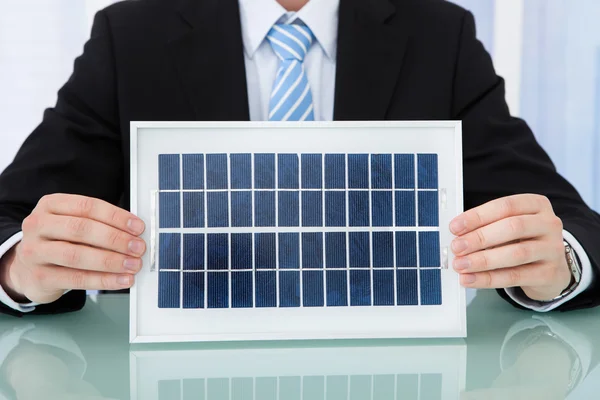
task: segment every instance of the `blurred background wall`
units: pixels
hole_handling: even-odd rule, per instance
[[[600,210],[600,162],[595,159],[600,149],[600,0],[452,0],[474,12],[478,25],[478,36],[492,55],[498,72],[507,80],[507,99],[513,114],[527,120],[561,172],[575,185],[587,202]],[[0,0],[0,171],[8,164],[24,139],[40,121],[43,109],[55,103],[57,89],[65,82],[71,72],[73,59],[81,53],[83,44],[88,37],[93,17],[96,11],[114,2],[114,0]]]

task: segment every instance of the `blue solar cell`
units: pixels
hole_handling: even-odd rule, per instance
[[[344,189],[346,186],[346,175],[345,154],[325,154],[325,188],[330,189]]]
[[[255,225],[258,227],[275,227],[276,223],[275,206],[275,192],[271,191],[256,191],[255,194]]]
[[[300,271],[279,271],[279,286],[280,307],[300,307]]]
[[[339,191],[332,192],[328,190],[325,194],[325,220],[326,226],[335,227],[341,227],[346,226],[346,209],[345,192]]]
[[[417,269],[396,269],[397,277],[397,305],[405,306],[414,305],[418,305],[418,288]]]
[[[204,270],[205,246],[205,234],[183,234],[183,270]]]
[[[279,399],[277,391],[278,380],[275,376],[274,378],[268,377],[260,377],[256,379],[256,399],[265,400],[275,400]]]
[[[373,302],[375,306],[394,306],[394,270],[373,270]]]
[[[419,225],[429,227],[437,227],[439,224],[438,191],[426,191],[428,192],[419,191],[419,198],[418,202],[419,208]]]
[[[416,222],[415,191],[395,191],[395,204],[396,226],[400,227],[404,227],[415,226]]]
[[[349,200],[348,198],[349,208],[349,226],[355,227],[356,226],[369,227],[369,191],[348,191]]]
[[[373,154],[371,157],[371,184],[373,189],[392,189],[392,158],[391,154]]]
[[[323,215],[322,192],[310,191],[302,191],[302,226],[307,227],[312,227],[323,226]]]
[[[392,194],[392,191],[377,191],[372,193],[372,226],[377,227],[386,227],[393,226]]]
[[[278,193],[278,225],[284,227],[295,227],[299,226],[299,193],[295,191],[284,191]]]
[[[399,268],[417,268],[417,253],[416,232],[396,232],[396,266]]]
[[[180,190],[180,156],[176,154],[161,154],[159,157],[159,190]]]
[[[372,237],[373,245],[373,267],[378,268],[394,268],[394,254],[393,250],[394,242],[393,232],[373,232]]]
[[[272,269],[276,268],[276,238],[275,233],[255,233],[255,267],[258,269]]]
[[[303,305],[306,307],[320,307],[324,306],[324,275],[322,271],[303,271],[303,280],[302,284],[303,288]]]
[[[437,269],[426,269],[420,270],[421,292],[421,305],[442,305],[441,280],[441,270]]]
[[[257,189],[275,189],[275,154],[255,154],[254,159],[255,169],[254,173],[255,187]]]
[[[372,399],[381,400],[396,400],[395,395],[398,392],[395,389],[395,375],[375,375],[373,378],[373,392]],[[418,399],[418,395],[413,397],[404,397],[409,399],[414,398]],[[405,395],[404,389],[401,385],[403,395]]]
[[[370,268],[370,255],[369,232],[349,232],[349,258],[351,268]]]
[[[415,189],[415,160],[414,155],[410,154],[394,154],[394,166],[395,188],[400,189]]]
[[[170,269],[180,269],[181,245],[181,235],[178,233],[159,233],[159,270]]]
[[[204,308],[204,273],[193,273],[189,272],[183,274],[183,308]]]
[[[228,272],[208,272],[207,293],[207,304],[208,308],[229,308],[229,293]]]
[[[370,270],[350,270],[350,306],[371,306],[371,277]]]
[[[159,272],[158,293],[158,308],[180,308],[180,276],[181,272]]]
[[[297,154],[278,154],[278,187],[282,189],[299,189],[299,162]]]
[[[424,268],[437,268],[441,267],[440,254],[440,239],[439,232],[419,232],[419,254],[420,266]]]
[[[256,307],[276,307],[277,303],[276,278],[276,271],[256,271],[255,274],[255,301]]]
[[[207,270],[219,270],[228,269],[228,234],[207,234]]]
[[[325,399],[330,400],[345,400],[350,398],[350,393],[348,393],[349,386],[348,383],[349,378],[345,375],[341,375],[337,376],[328,376],[326,384],[326,392]]]
[[[396,376],[396,388],[402,388],[402,393],[405,399],[420,399],[418,398],[427,399],[419,395],[419,377],[423,375],[415,374],[402,374]],[[440,396],[435,396],[432,398],[439,397]]]
[[[286,376],[279,377],[279,398],[287,400],[305,400],[301,398],[301,378],[298,376],[294,376],[290,377]]]
[[[204,227],[204,192],[183,192],[183,222],[184,228],[199,228]]]
[[[183,189],[188,190],[196,190],[204,188],[204,154],[184,154],[182,159],[183,179]]]
[[[304,269],[317,268],[323,268],[323,233],[319,232],[302,233],[302,265]]]
[[[251,154],[233,154],[230,156],[231,170],[231,189],[252,189],[252,170],[251,166],[252,160]]]
[[[438,189],[438,158],[437,154],[418,154],[418,187],[421,189]]]
[[[325,239],[326,249],[325,253],[326,259],[326,268],[346,268],[346,233],[342,232],[325,232]]]
[[[159,195],[159,228],[179,228],[181,219],[180,208],[180,193],[176,192],[161,192]]]
[[[368,162],[369,158],[368,154],[348,154],[348,187],[356,189],[369,189],[369,166]]]
[[[231,236],[231,269],[252,269],[253,265],[252,260],[252,233],[233,233]]]
[[[207,195],[207,217],[208,227],[229,227],[228,198],[228,192],[209,192]]]
[[[238,191],[236,192],[231,192],[231,227],[252,227],[252,191]]]
[[[207,399],[212,400],[229,400],[229,391],[230,387],[228,378],[214,378],[210,379],[207,379]]]
[[[299,233],[279,233],[279,269],[299,269],[300,267]]]
[[[326,272],[326,290],[327,306],[333,307],[338,306],[348,306],[347,295],[347,272],[343,270],[334,271],[330,270]]]
[[[302,188],[309,189],[321,189],[323,184],[322,165],[322,154],[301,154],[301,160],[302,184]]]
[[[251,308],[253,305],[253,271],[245,271],[243,272],[232,272],[231,276],[232,284],[231,294],[232,306],[234,308]]]
[[[206,154],[206,161],[207,189],[228,189],[228,163],[227,154]]]
[[[325,376],[304,376],[303,381],[303,400],[326,400],[325,395]],[[379,399],[377,396],[373,399]]]

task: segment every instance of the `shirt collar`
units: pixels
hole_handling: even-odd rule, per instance
[[[305,25],[309,27],[326,54],[332,60],[336,60],[338,27],[339,0],[310,0],[298,13],[289,13],[275,0],[239,0],[244,50],[248,56],[252,58],[274,24],[278,22],[293,22],[299,18]]]

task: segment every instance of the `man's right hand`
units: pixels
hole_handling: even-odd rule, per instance
[[[56,194],[43,197],[31,214],[22,222],[23,240],[0,260],[0,284],[16,302],[33,302],[42,304],[54,302],[68,290],[74,289],[87,290],[117,290],[129,288],[134,284],[134,276],[142,267],[141,257],[146,250],[146,243],[139,237],[145,229],[145,225],[139,218],[128,212],[101,200],[76,195]]]

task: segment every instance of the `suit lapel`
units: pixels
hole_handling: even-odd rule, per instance
[[[335,101],[334,120],[384,120],[400,74],[402,63],[409,39],[405,23],[391,25],[390,20],[398,18],[395,7],[387,0],[341,0],[340,5]]]
[[[238,0],[185,0],[178,11],[180,15],[188,24],[184,33],[169,43],[170,53],[174,61],[184,90],[189,98],[197,120],[236,121],[249,121],[248,98]]]

